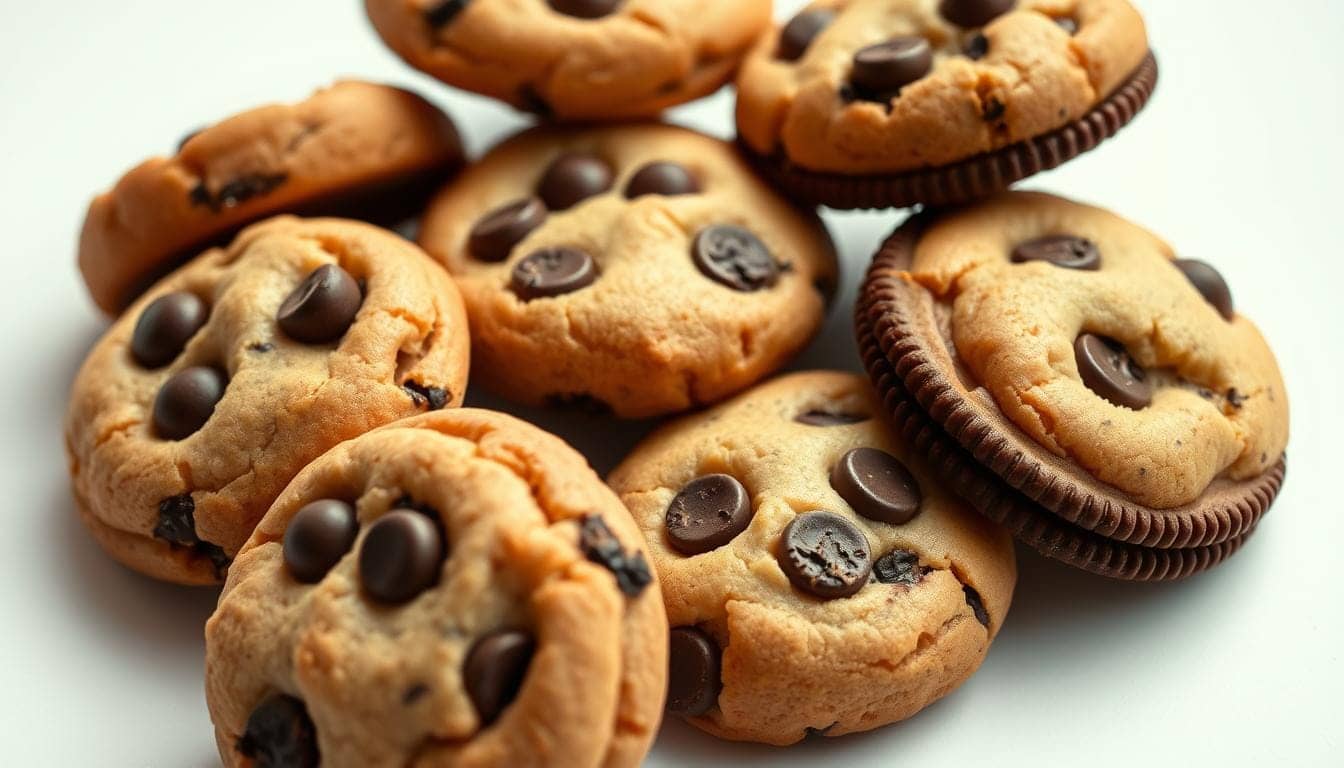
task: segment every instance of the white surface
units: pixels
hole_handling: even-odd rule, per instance
[[[1150,0],[1143,1],[1163,80],[1149,109],[1115,141],[1030,185],[1106,205],[1166,236],[1184,255],[1213,261],[1230,280],[1239,308],[1257,320],[1278,351],[1293,400],[1290,478],[1277,506],[1247,549],[1210,575],[1169,587],[1116,584],[1065,569],[1023,552],[1017,601],[982,671],[955,694],[903,725],[836,741],[813,741],[788,750],[722,744],[679,723],[668,723],[648,764],[814,765],[819,761],[853,764],[1034,765],[1339,765],[1344,669],[1341,662],[1339,442],[1341,325],[1340,204],[1344,4],[1319,0],[1272,3]],[[339,74],[411,84],[450,108],[475,154],[523,121],[504,107],[436,85],[403,67],[372,35],[355,0],[43,2],[0,1],[0,146],[3,150],[0,213],[5,305],[0,320],[6,355],[0,395],[5,411],[0,460],[8,527],[0,537],[0,752],[6,765],[205,767],[218,764],[202,694],[202,627],[215,594],[156,584],[119,568],[100,553],[76,521],[68,496],[60,440],[65,394],[82,355],[104,326],[87,300],[74,270],[74,240],[88,197],[146,155],[167,150],[189,129],[263,101],[297,98]],[[844,256],[847,286],[823,334],[799,365],[858,368],[849,334],[849,302],[868,257],[900,214],[828,215]],[[614,439],[579,417],[553,426],[588,450],[600,470],[608,469],[639,429],[627,427]],[[675,112],[673,118],[723,136],[731,134],[730,92]],[[780,16],[800,3],[783,0]]]

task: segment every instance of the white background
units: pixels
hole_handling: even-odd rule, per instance
[[[1257,320],[1279,354],[1294,406],[1289,478],[1278,503],[1247,549],[1211,574],[1171,586],[1116,584],[1068,570],[1023,551],[1016,603],[982,671],[955,694],[904,724],[864,735],[809,742],[789,750],[724,744],[678,723],[667,724],[648,764],[814,765],[820,761],[872,766],[934,762],[945,765],[1339,765],[1344,691],[1341,472],[1341,306],[1344,302],[1341,90],[1344,73],[1344,3],[1321,0],[1146,0],[1141,2],[1162,67],[1161,83],[1150,107],[1112,143],[1028,184],[1110,207],[1170,239],[1183,255],[1218,264],[1232,286],[1239,309]],[[186,131],[258,103],[299,98],[340,74],[411,84],[444,105],[458,121],[474,155],[524,122],[505,107],[437,85],[402,66],[375,38],[355,0],[0,2],[0,262],[3,266],[0,476],[4,522],[0,546],[0,763],[29,766],[209,766],[218,764],[202,694],[202,624],[212,609],[215,592],[159,585],[113,565],[81,530],[68,496],[60,438],[66,393],[78,363],[105,325],[83,293],[74,265],[74,241],[88,198],[146,155],[169,151]],[[849,331],[853,287],[874,248],[902,217],[893,213],[827,216],[845,258],[846,288],[823,334],[798,365],[858,368]],[[588,418],[541,419],[586,449],[599,470],[607,470],[640,429],[622,425],[617,438]],[[731,135],[731,92],[672,112],[671,118],[725,137]],[[781,0],[781,18],[801,3]]]

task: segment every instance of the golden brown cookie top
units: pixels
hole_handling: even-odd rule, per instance
[[[744,53],[770,23],[770,0],[365,0],[366,11],[383,40],[408,63],[452,85],[497,98],[522,109],[563,120],[601,120],[652,116],[666,108],[711,93],[730,79]]]
[[[340,441],[399,418],[460,403],[466,386],[469,347],[466,319],[459,295],[444,271],[410,242],[372,226],[343,220],[279,217],[246,229],[229,247],[210,250],[156,285],[109,329],[85,362],[74,384],[66,429],[75,494],[85,520],[112,555],[155,577],[188,583],[213,583],[278,493],[307,462]]]
[[[172,156],[152,158],[127,172],[112,189],[96,197],[90,204],[80,239],[79,266],[95,302],[108,314],[120,311],[158,278],[188,258],[250,222],[279,213],[349,215],[390,224],[395,217],[416,214],[428,190],[440,183],[462,160],[461,144],[452,122],[434,106],[413,93],[392,87],[357,81],[340,81],[295,104],[272,104],[247,111],[188,135]],[[412,200],[408,209],[396,204]]]
[[[718,400],[776,369],[807,342],[820,323],[836,279],[836,254],[818,218],[787,203],[752,174],[729,144],[683,129],[660,125],[633,125],[609,128],[530,130],[493,149],[436,198],[424,219],[419,242],[456,277],[472,319],[474,347],[488,386],[523,402],[595,400],[622,416],[649,416]]]
[[[666,671],[666,624],[657,583],[642,553],[645,544],[620,503],[576,452],[549,434],[504,414],[462,408],[396,423],[339,445],[300,473],[264,518],[232,567],[217,611],[207,625],[207,694],[221,755],[228,766],[249,764],[244,758],[285,753],[319,756],[322,766],[493,765],[545,764],[621,768],[639,764],[659,724]]]
[[[1044,194],[1014,193],[939,218],[920,236],[906,280],[929,291],[940,306],[957,357],[1015,425],[1045,447],[1150,508],[1167,509],[1195,502],[1215,479],[1247,480],[1270,470],[1280,461],[1288,438],[1288,396],[1274,356],[1254,324],[1233,310],[1230,290],[1208,265],[1179,259],[1171,247],[1143,229],[1109,212]]]
[[[775,33],[765,35],[744,62],[737,79],[739,133],[750,148],[763,155],[783,154],[792,164],[808,170],[855,174],[881,174],[945,165],[1036,137],[1077,120],[1113,92],[1142,62],[1149,52],[1143,20],[1127,0],[1023,0],[1019,3],[970,0],[818,0]]]

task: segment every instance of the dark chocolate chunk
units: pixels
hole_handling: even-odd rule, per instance
[[[963,589],[966,603],[972,610],[977,620],[984,626],[988,628],[990,624],[989,615],[981,597],[975,589],[968,585],[963,585]]]
[[[614,12],[623,0],[548,0],[550,7],[559,13],[578,18],[587,19],[601,18]]]
[[[468,4],[470,0],[443,0],[424,11],[424,18],[430,27],[437,30],[451,23]]]
[[[735,225],[712,225],[700,230],[692,245],[693,260],[702,273],[714,280],[735,290],[748,292],[770,287],[777,282],[781,269],[766,245],[750,231]]]
[[[1017,0],[942,0],[939,6],[939,12],[942,17],[951,23],[965,28],[981,27],[1014,7]]]
[[[922,493],[916,480],[906,467],[895,457],[888,453],[874,448],[860,447],[847,452],[832,469],[830,480],[832,486],[857,513],[871,520],[897,525],[907,523],[918,514],[922,500]]]
[[[418,407],[426,407],[430,410],[439,410],[445,407],[452,398],[452,394],[449,390],[435,386],[426,386],[414,381],[407,381],[402,386],[403,390],[407,392]]]
[[[277,321],[282,331],[291,338],[306,344],[325,344],[340,339],[352,324],[362,304],[363,296],[359,285],[347,271],[335,264],[326,264],[311,272],[282,302],[277,312]]]
[[[981,33],[976,33],[967,40],[964,48],[964,52],[967,57],[973,60],[979,60],[987,54],[989,49],[989,41],[987,37]]]
[[[988,122],[995,122],[1000,120],[1006,114],[1006,107],[1000,100],[994,97],[989,97],[983,105],[982,115],[982,119]]]
[[[195,529],[194,516],[195,507],[193,498],[187,493],[161,500],[158,509],[158,521],[152,533],[155,537],[172,545],[190,548],[195,555],[207,558],[211,563],[217,577],[222,578],[230,562],[229,558],[222,548],[212,543],[200,539]]]
[[[371,525],[363,541],[359,555],[360,580],[365,592],[376,601],[389,604],[403,604],[437,583],[446,552],[443,537],[435,520],[417,510],[400,508],[391,510]]]
[[[130,348],[133,357],[139,365],[149,369],[160,368],[173,361],[185,347],[188,341],[204,326],[209,314],[208,306],[195,294],[187,291],[177,291],[158,297],[145,308],[138,319],[132,335]]]
[[[570,247],[552,247],[537,251],[529,255],[515,265],[511,275],[511,289],[523,301],[556,296],[579,290],[592,284],[598,277],[596,264],[592,257],[584,251]]]
[[[294,515],[284,534],[282,551],[285,563],[296,580],[303,583],[315,583],[321,580],[353,546],[358,532],[358,524],[354,507],[344,500],[322,499],[307,504]]]
[[[925,38],[917,36],[900,36],[888,41],[868,46],[854,54],[850,82],[857,97],[886,103],[896,96],[903,87],[924,77],[931,70],[933,62],[932,48]]]
[[[747,528],[754,514],[747,490],[736,478],[725,474],[711,474],[694,479],[679,491],[667,508],[665,515],[665,526],[669,542],[679,552],[686,555],[696,555],[724,546]]]
[[[282,184],[287,180],[287,174],[250,174],[239,177],[227,183],[216,192],[212,194],[205,181],[201,180],[189,193],[190,202],[194,205],[207,207],[216,212],[235,207],[255,197],[267,194]]]
[[[523,686],[536,645],[533,636],[520,631],[502,630],[485,636],[476,641],[468,653],[463,667],[463,683],[483,725],[490,725],[514,701]]]
[[[515,246],[545,222],[547,211],[545,205],[537,197],[529,197],[509,203],[489,211],[475,224],[469,234],[468,251],[474,259],[487,262],[500,262],[506,260]]]
[[[814,409],[800,414],[793,421],[810,426],[826,427],[848,425],[864,422],[872,417],[862,414],[832,412]]]
[[[676,714],[693,717],[703,715],[714,706],[722,687],[721,676],[721,651],[713,639],[700,629],[693,627],[678,627],[671,630],[669,638],[669,664],[666,709]]]
[[[538,194],[551,211],[565,210],[590,197],[604,193],[612,186],[614,175],[609,163],[592,154],[572,152],[560,156],[547,168],[538,186]]]
[[[645,195],[655,195],[670,196],[696,194],[701,191],[698,180],[685,166],[670,162],[655,162],[644,165],[632,176],[626,187],[624,194],[626,198],[633,199]]]
[[[794,16],[781,31],[777,55],[780,60],[795,61],[800,59],[812,42],[821,31],[831,24],[837,13],[832,9],[816,9],[801,12]]]
[[[1036,261],[1044,261],[1063,268],[1093,271],[1100,269],[1101,257],[1098,247],[1091,240],[1070,235],[1051,235],[1030,240],[1017,245],[1012,252],[1011,259],[1013,263],[1022,263]]]
[[[903,549],[896,549],[884,555],[876,560],[873,567],[873,572],[878,582],[886,584],[896,584],[912,586],[920,582],[929,569],[920,565],[918,554],[912,551]]]
[[[1078,368],[1084,383],[1097,394],[1116,405],[1137,410],[1146,407],[1151,401],[1153,394],[1153,385],[1147,379],[1146,371],[1136,363],[1120,343],[1112,339],[1085,332],[1077,338],[1074,345]]]
[[[1174,261],[1174,265],[1184,274],[1200,293],[1225,319],[1230,320],[1235,316],[1235,309],[1229,286],[1218,271],[1205,262],[1191,259],[1179,259]]]
[[[254,768],[316,768],[320,761],[315,728],[302,701],[292,696],[276,693],[263,700],[250,714],[243,733],[236,745],[238,752],[253,761]]]
[[[603,566],[613,573],[622,592],[631,597],[638,596],[653,580],[642,551],[628,554],[600,516],[590,514],[581,522],[579,546],[589,560]]]
[[[193,366],[176,373],[163,384],[154,401],[152,412],[152,419],[155,433],[161,438],[168,440],[182,440],[198,431],[208,421],[225,392],[227,384],[226,376],[218,369],[208,366]]]
[[[797,516],[787,525],[778,544],[777,559],[783,571],[796,588],[823,599],[834,599],[854,595],[867,581],[872,567],[869,544],[863,532],[843,517],[828,512],[814,511]]]

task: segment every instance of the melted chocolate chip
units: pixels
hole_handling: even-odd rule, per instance
[[[1036,261],[1044,261],[1059,267],[1070,269],[1093,271],[1100,269],[1101,261],[1100,251],[1092,240],[1070,235],[1051,235],[1030,240],[1017,245],[1012,252],[1011,259],[1013,263],[1022,263]]]
[[[885,451],[864,447],[851,450],[833,467],[830,478],[831,485],[856,512],[871,520],[896,525],[906,524],[920,512],[922,494],[919,485],[907,468],[895,457]]]
[[[424,11],[424,18],[430,27],[437,30],[451,23],[468,4],[470,0],[443,0]]]
[[[669,664],[666,709],[676,714],[693,717],[703,715],[714,706],[722,688],[721,675],[721,650],[709,635],[696,627],[678,627],[671,630],[669,637]]]
[[[711,225],[698,232],[692,246],[693,260],[702,273],[714,280],[735,290],[749,292],[773,286],[778,280],[781,269],[766,245],[750,231],[736,225]]]
[[[778,546],[777,559],[783,571],[796,588],[823,599],[834,599],[856,594],[867,581],[871,568],[869,543],[863,532],[843,517],[828,512],[814,511],[799,515],[786,526]]]
[[[1014,7],[1017,0],[942,0],[939,5],[939,12],[942,17],[951,23],[962,27],[971,28],[983,26]]]
[[[469,234],[468,249],[473,258],[486,262],[500,262],[506,260],[515,246],[544,223],[548,213],[545,206],[537,197],[529,197],[509,203],[488,212],[475,224]]]
[[[780,60],[795,61],[801,58],[818,34],[832,23],[836,15],[834,9],[817,9],[800,12],[787,23],[781,31],[777,56]]]
[[[185,291],[177,291],[158,297],[145,308],[138,319],[132,335],[130,350],[137,363],[148,369],[160,368],[173,361],[182,351],[190,339],[204,326],[209,314],[208,306],[196,294]]]
[[[496,632],[479,639],[468,653],[463,670],[463,683],[483,725],[490,725],[515,700],[525,681],[528,669],[535,650],[535,641],[531,635],[518,631],[505,630]]]
[[[595,19],[609,15],[615,11],[623,0],[547,0],[550,7],[559,13],[578,18],[587,19]]]
[[[932,49],[926,38],[915,36],[901,36],[885,42],[865,47],[854,54],[850,80],[856,95],[867,100],[886,102],[897,96],[903,87],[924,77],[931,70],[933,63]]]
[[[551,211],[565,210],[591,197],[606,192],[612,185],[614,178],[613,170],[608,163],[595,155],[587,153],[572,152],[560,156],[547,168],[538,186],[538,194]]]
[[[536,251],[517,263],[512,271],[510,285],[514,293],[523,301],[557,296],[579,290],[592,284],[598,277],[596,263],[587,252],[571,247],[553,247]]]
[[[632,176],[626,187],[624,194],[626,198],[631,199],[646,195],[674,196],[696,194],[701,191],[699,183],[695,177],[686,167],[676,163],[666,162],[655,162],[644,165]]]
[[[392,509],[371,525],[363,541],[359,555],[360,580],[365,592],[377,602],[396,605],[407,602],[437,583],[441,566],[446,555],[443,537],[435,520],[416,509]]]
[[[326,264],[313,271],[287,296],[278,309],[276,318],[281,330],[291,338],[306,344],[323,344],[339,340],[352,324],[363,302],[363,296],[359,285],[347,271],[335,264]]]
[[[862,414],[829,412],[822,410],[810,410],[796,416],[794,421],[805,425],[823,427],[850,425],[866,421],[872,417]]]
[[[320,763],[315,728],[302,701],[294,697],[282,694],[273,694],[258,705],[249,716],[245,729],[236,746],[239,753],[253,761],[256,768],[316,768]]]
[[[268,194],[287,180],[287,174],[250,174],[239,177],[227,183],[216,192],[212,194],[205,181],[201,180],[189,193],[189,199],[192,205],[207,207],[217,213],[223,210],[236,207],[255,197]]]
[[[1146,407],[1151,401],[1153,394],[1153,385],[1147,379],[1146,371],[1136,363],[1120,343],[1110,338],[1084,333],[1076,339],[1074,347],[1079,371],[1084,383],[1098,395],[1116,405],[1136,410]]]
[[[873,567],[873,572],[878,582],[886,584],[897,584],[911,586],[918,584],[929,569],[920,565],[918,554],[912,551],[903,549],[896,549],[877,559]]]
[[[972,610],[977,620],[984,626],[988,628],[990,624],[989,615],[981,597],[977,591],[968,585],[964,585],[963,588],[966,603]]]
[[[621,544],[599,515],[589,515],[581,522],[579,546],[589,560],[603,566],[613,573],[621,591],[629,597],[638,596],[653,580],[642,552],[627,553]]]
[[[212,415],[218,402],[223,398],[227,384],[226,376],[216,368],[205,366],[195,366],[184,369],[171,377],[162,385],[155,399],[152,410],[152,421],[156,436],[166,440],[183,440],[203,427]]]
[[[425,407],[431,410],[441,410],[452,400],[452,394],[449,390],[435,386],[428,386],[412,381],[407,381],[402,386],[403,390],[407,392],[417,407]]]
[[[354,507],[347,502],[334,499],[324,499],[309,503],[295,514],[285,531],[282,550],[285,563],[293,577],[301,583],[315,583],[321,580],[352,547],[358,533],[358,524]]]
[[[153,536],[172,545],[190,548],[195,555],[207,558],[211,563],[217,577],[221,578],[231,561],[220,546],[201,540],[195,530],[194,515],[194,501],[190,494],[182,494],[161,500],[158,509],[158,521],[153,531]]]
[[[1189,259],[1179,259],[1173,263],[1187,278],[1204,298],[1228,321],[1235,317],[1235,308],[1229,286],[1219,272],[1210,265],[1201,261]]]
[[[684,555],[697,555],[724,546],[747,528],[754,514],[747,490],[736,478],[725,474],[711,474],[694,479],[679,491],[667,508],[665,515],[665,527],[671,546]]]

